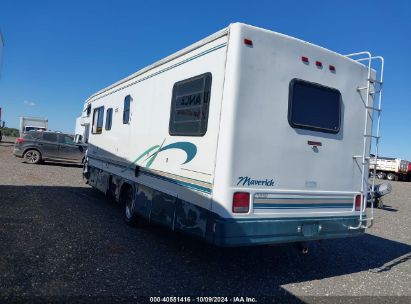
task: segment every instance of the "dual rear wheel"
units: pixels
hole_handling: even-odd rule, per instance
[[[145,221],[141,216],[137,214],[136,209],[136,202],[135,191],[133,187],[127,184],[123,185],[120,197],[120,202],[124,208],[124,218],[126,223],[131,226],[143,226],[145,222]]]

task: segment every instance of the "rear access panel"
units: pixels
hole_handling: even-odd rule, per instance
[[[273,193],[255,193],[253,201],[254,214],[275,213],[292,213],[296,214],[299,213],[326,212],[348,212],[353,210],[354,199],[353,195],[308,194],[295,194]]]

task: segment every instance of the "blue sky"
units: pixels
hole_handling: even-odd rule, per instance
[[[48,117],[50,129],[70,132],[74,131],[76,117],[80,114],[84,100],[94,92],[234,22],[243,22],[294,36],[344,54],[364,50],[385,56],[386,62],[382,132],[382,155],[411,159],[411,102],[408,79],[411,68],[411,1],[248,1],[113,1],[12,1],[2,0],[0,10],[0,27],[5,39],[5,45],[0,82],[0,105],[3,109],[3,118],[9,127],[18,127],[18,116],[25,115]]]

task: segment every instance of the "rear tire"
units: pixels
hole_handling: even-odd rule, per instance
[[[136,213],[135,200],[135,195],[133,187],[129,185],[124,185],[122,190],[121,192],[120,201],[124,207],[124,218],[126,223],[131,226],[137,226],[139,221],[139,217]]]
[[[398,181],[398,177],[397,175],[393,173],[389,173],[387,176],[387,179],[391,181]]]
[[[386,174],[383,172],[377,172],[376,177],[379,179],[385,179],[386,178]]]
[[[42,159],[41,158],[41,154],[39,151],[32,149],[30,149],[25,152],[23,156],[24,160],[24,162],[32,164],[38,164],[40,163]]]

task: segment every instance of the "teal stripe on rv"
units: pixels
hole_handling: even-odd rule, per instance
[[[254,204],[254,209],[302,209],[323,208],[352,208],[353,204],[352,203],[340,204],[333,203],[319,204],[268,204],[263,204],[259,203],[261,204]]]
[[[159,179],[179,185],[184,187],[187,188],[195,190],[209,194],[211,194],[212,190],[213,189],[209,188],[191,183],[187,182],[181,181],[163,176],[146,171],[143,171],[142,174],[155,178]]]

